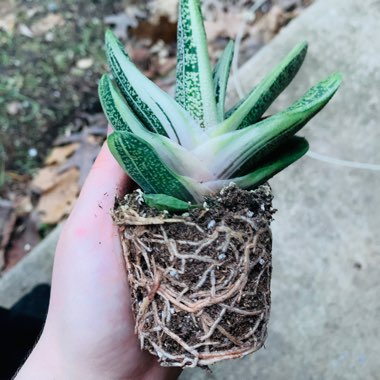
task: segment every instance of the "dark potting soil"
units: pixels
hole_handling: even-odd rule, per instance
[[[272,195],[269,185],[264,185],[253,191],[244,191],[232,185],[220,191],[219,196],[207,198],[203,207],[180,215],[175,215],[150,208],[141,201],[141,195],[137,192],[131,194],[114,209],[114,220],[120,227],[136,318],[136,328],[143,347],[158,356],[163,365],[206,366],[220,360],[244,356],[259,349],[265,342],[270,308],[271,250],[272,243],[270,225],[274,211],[272,207]]]

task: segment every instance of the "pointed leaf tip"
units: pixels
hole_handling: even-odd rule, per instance
[[[315,108],[316,108],[315,112],[310,114],[308,118],[310,119],[312,117],[324,107],[334,95],[340,87],[343,78],[341,73],[337,72],[332,74],[308,90],[306,94],[301,98],[290,106],[285,112],[294,113],[302,113],[309,112]]]
[[[305,41],[296,45],[288,55],[257,85],[238,107],[235,107],[234,112],[221,124],[212,131],[212,136],[217,136],[227,132],[239,129],[243,129],[257,122],[273,102],[291,82],[297,74],[303,63],[307,52],[308,45]]]
[[[230,40],[219,59],[214,69],[213,76],[215,97],[217,106],[218,118],[219,123],[225,120],[225,103],[228,81],[234,55],[235,46],[235,42],[232,40]]]
[[[105,32],[105,43],[107,50],[108,48],[108,46],[115,43],[120,47],[121,47],[124,53],[127,54],[125,50],[125,47],[117,37],[112,30],[108,28]]]
[[[210,162],[210,169],[214,175],[219,178],[229,178],[248,162],[251,164],[257,162],[278,146],[305,126],[307,122],[326,106],[338,89],[341,82],[341,75],[337,73],[330,76],[313,87],[302,97],[285,110],[248,127],[237,131],[233,131],[223,135],[213,138],[194,150],[194,153],[202,160]]]
[[[194,120],[173,98],[145,76],[130,59],[123,46],[116,36],[110,31],[106,31],[106,51],[109,65],[118,87],[133,111],[136,115],[150,131],[166,136],[186,147],[193,147],[201,136],[204,133]]]
[[[181,0],[179,7],[177,55],[176,101],[180,104],[200,123],[202,127],[209,128],[214,126],[218,123],[217,108],[214,93],[211,64],[208,52],[208,48],[206,34],[199,0]]]

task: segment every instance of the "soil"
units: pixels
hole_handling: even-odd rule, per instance
[[[204,207],[181,215],[174,215],[149,208],[143,203],[139,191],[129,195],[114,208],[114,220],[120,227],[121,235],[133,298],[133,306],[136,318],[136,329],[143,348],[158,356],[162,365],[187,367],[204,366],[226,359],[241,357],[258,350],[265,343],[270,306],[271,252],[272,243],[270,225],[274,211],[272,207],[272,195],[269,185],[264,185],[253,191],[244,191],[231,184],[217,196],[206,199]]]

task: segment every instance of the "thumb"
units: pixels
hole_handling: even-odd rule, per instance
[[[83,187],[78,200],[70,218],[71,219],[75,218],[81,220],[83,216],[87,218],[92,215],[96,210],[101,217],[102,210],[108,214],[110,209],[113,207],[116,196],[122,196],[126,193],[132,182],[114,158],[110,152],[106,142],[105,141],[97,158],[92,167]]]

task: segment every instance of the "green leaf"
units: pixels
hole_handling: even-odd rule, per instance
[[[108,138],[108,145],[111,152],[122,167],[128,174],[146,193],[165,194],[187,201],[200,201],[202,198],[202,193],[201,186],[190,178],[178,175],[167,166],[148,143],[139,137],[129,132],[114,132]]]
[[[225,104],[226,94],[229,76],[232,62],[234,54],[234,41],[230,41],[227,45],[223,53],[217,63],[214,69],[213,77],[214,85],[214,90],[216,101],[218,117],[218,121],[220,122],[224,121],[225,113]]]
[[[125,131],[133,133],[144,140],[151,145],[160,158],[173,170],[178,174],[190,177],[203,182],[212,178],[211,174],[198,159],[191,152],[164,136],[148,131],[141,122],[137,118],[123,97],[118,89],[107,75],[104,75],[99,82],[99,94],[103,109],[109,121],[116,131]]]
[[[272,177],[286,168],[295,162],[306,154],[309,148],[308,142],[303,138],[294,136],[285,142],[276,150],[272,152],[259,163],[254,171],[246,175],[228,180],[222,180],[206,183],[206,185],[215,191],[217,191],[228,185],[232,182],[242,189],[253,189],[268,181]]]
[[[304,42],[297,45],[280,64],[273,69],[246,98],[242,103],[225,122],[215,128],[212,132],[213,136],[219,135],[231,131],[245,128],[257,122],[273,102],[289,84],[298,72],[305,58],[307,51],[307,43]]]
[[[151,131],[170,138],[172,140],[186,147],[192,147],[202,140],[202,130],[188,112],[180,106],[177,102],[139,71],[137,67],[131,62],[122,45],[109,29],[106,33],[106,50],[109,64],[115,80],[133,111],[145,126]]]
[[[224,119],[228,119],[244,102],[247,99],[245,98],[246,99],[241,99],[228,110],[225,114]]]
[[[115,131],[124,131],[131,132],[130,124],[138,125],[145,128],[141,122],[137,118],[120,94],[118,90],[114,85],[108,75],[104,74],[99,81],[98,90],[99,98],[105,115]]]
[[[341,74],[337,73],[332,75],[312,88],[300,99],[293,104],[286,110],[244,129],[228,133],[225,135],[214,138],[194,150],[194,154],[204,162],[210,162],[210,171],[218,178],[229,178],[241,168],[245,164],[249,161],[251,164],[258,161],[290,137],[296,133],[329,102],[339,87],[342,79]]]
[[[215,126],[218,121],[215,97],[212,76],[212,70],[208,52],[207,40],[203,22],[199,0],[180,0],[177,46],[178,51],[177,62],[177,76],[176,101],[189,111],[193,117],[199,122],[202,127],[209,128]]]
[[[192,205],[192,204],[164,194],[144,194],[144,200],[147,205],[152,208],[158,209],[158,210],[162,211],[166,210],[170,212],[184,212],[188,211],[192,209],[202,207],[198,205]]]

